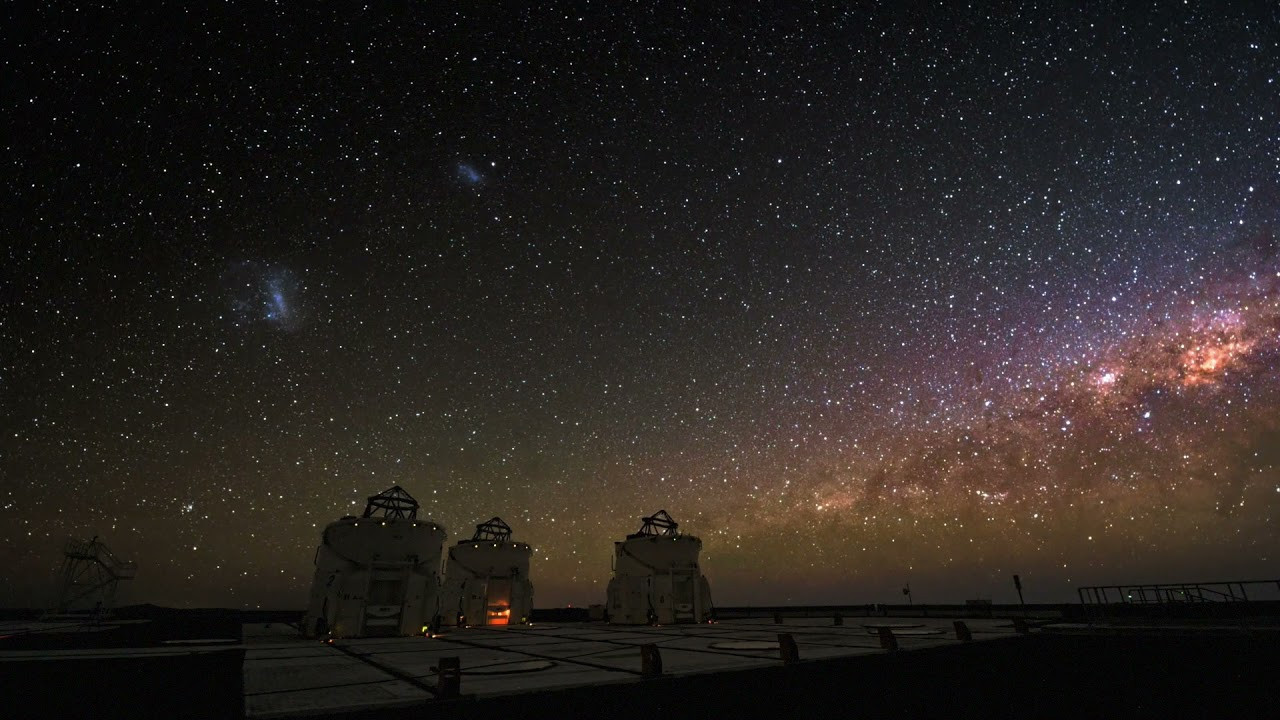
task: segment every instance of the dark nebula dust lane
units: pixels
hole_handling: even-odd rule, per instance
[[[1280,19],[1268,4],[1042,8],[826,5],[734,11],[683,7],[497,9],[414,5],[398,9],[106,9],[73,3],[4,11],[0,140],[5,150],[0,347],[0,604],[44,606],[66,537],[98,535],[140,567],[125,603],[302,607],[321,527],[399,483],[456,539],[496,514],[532,547],[537,606],[600,601],[613,543],[661,508],[704,541],[703,566],[720,604],[895,602],[908,581],[917,602],[1010,601],[1018,572],[1030,601],[1067,601],[1089,583],[1276,578],[1280,509]]]

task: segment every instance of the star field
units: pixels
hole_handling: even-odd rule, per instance
[[[1072,601],[1080,584],[1274,578],[1280,546],[1280,17],[1270,5],[1167,3],[1040,7],[816,5],[713,10],[675,5],[412,8],[107,8],[60,3],[31,10],[6,8],[0,127],[6,167],[0,349],[0,604],[44,606],[66,537],[97,534],[141,569],[124,602],[301,608],[321,527],[397,483],[457,540],[497,514],[533,547],[537,606],[602,601],[613,542],[661,507],[704,542],[703,565],[718,603],[894,602],[907,581],[917,602],[1012,601],[1011,573],[1021,573],[1029,601]]]

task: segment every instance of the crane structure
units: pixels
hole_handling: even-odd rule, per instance
[[[121,560],[97,537],[88,540],[69,539],[64,547],[60,587],[55,609],[56,614],[90,611],[99,616],[109,614],[114,608],[119,582],[135,578],[137,568],[136,563]]]

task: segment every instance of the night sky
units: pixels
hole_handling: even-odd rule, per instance
[[[916,602],[1015,601],[1010,574],[1021,573],[1028,601],[1073,601],[1077,586],[1110,582],[1277,578],[1280,556],[1280,17],[1274,3],[1056,3],[1018,10],[935,4],[742,6],[717,12],[658,3],[614,3],[504,11],[494,3],[411,2],[378,9],[171,5],[155,12],[62,2],[2,9],[0,228],[0,605],[46,605],[66,537],[97,535],[141,567],[122,603],[302,608],[322,527],[397,483],[458,541],[496,514],[533,546],[537,606],[603,601],[613,543],[663,507],[704,543],[702,560],[717,604],[898,602],[908,581]]]

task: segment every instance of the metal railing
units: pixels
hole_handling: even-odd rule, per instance
[[[1093,586],[1079,588],[1078,593],[1081,603],[1087,605],[1134,604],[1170,604],[1224,602],[1249,602],[1253,600],[1274,600],[1280,598],[1280,580],[1234,580],[1210,582],[1142,584]]]
[[[1246,626],[1251,618],[1274,615],[1280,610],[1280,580],[1232,580],[1211,582],[1130,584],[1080,587],[1078,593],[1084,618],[1091,623],[1095,619],[1157,621],[1237,621]]]

